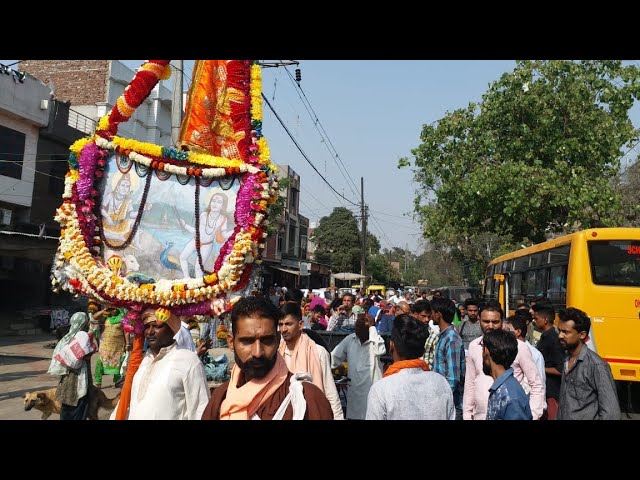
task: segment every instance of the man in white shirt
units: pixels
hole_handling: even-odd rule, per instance
[[[429,334],[428,326],[410,315],[404,314],[395,318],[390,341],[390,349],[394,362],[386,371],[383,379],[373,384],[368,395],[366,420],[455,420],[455,410],[453,394],[448,382],[443,375],[430,371],[429,367],[422,357],[424,353],[424,345]]]
[[[142,320],[145,327],[144,334],[149,347],[133,379],[129,410],[126,418],[132,420],[199,420],[209,400],[209,394],[204,367],[195,353],[189,350],[178,348],[174,336],[180,328],[180,320],[166,308],[155,309],[149,308],[142,313]],[[115,419],[116,406],[110,419]]]
[[[196,351],[196,347],[187,322],[188,317],[184,317],[180,317],[180,328],[176,333],[174,337],[176,341],[177,348],[181,348],[190,350],[195,353]]]
[[[382,365],[380,357],[386,354],[384,339],[377,333],[373,317],[367,314],[360,314],[356,320],[355,327],[355,332],[345,337],[331,352],[332,362],[332,368],[336,368],[344,362],[348,362],[348,374],[350,381],[347,391],[347,400],[346,419],[366,419],[367,397],[374,382],[382,378]]]

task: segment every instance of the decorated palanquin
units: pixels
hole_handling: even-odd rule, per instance
[[[137,334],[121,399],[127,406],[132,377],[142,357],[143,327],[139,315],[146,308],[158,308],[162,319],[168,313],[187,315],[218,313],[248,291],[252,280],[252,266],[259,261],[266,237],[267,207],[276,200],[278,193],[275,171],[262,130],[261,66],[249,60],[196,60],[177,148],[160,146],[117,136],[118,125],[128,120],[161,79],[168,79],[171,73],[168,60],[149,60],[142,65],[111,111],[100,120],[94,135],[80,140],[71,146],[62,204],[55,214],[61,226],[60,240],[52,271],[52,287],[87,296],[103,303],[127,308],[124,329]],[[121,405],[116,418],[124,418],[127,409]]]

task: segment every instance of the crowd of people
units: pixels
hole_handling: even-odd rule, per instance
[[[348,293],[328,304],[323,298],[305,297],[299,289],[289,289],[273,295],[254,295],[242,298],[220,318],[179,318],[166,309],[147,309],[141,314],[144,326],[144,356],[132,380],[130,400],[122,419],[194,419],[215,420],[238,419],[458,420],[619,419],[621,415],[614,381],[609,365],[587,346],[590,324],[588,314],[572,307],[557,311],[545,297],[517,307],[513,314],[506,316],[498,302],[469,299],[461,306],[442,296],[408,295],[394,300]],[[88,330],[98,339],[100,360],[96,370],[96,385],[100,386],[102,374],[112,374],[117,383],[133,341],[121,328],[122,310],[107,306],[93,308],[90,321],[84,313],[75,314],[69,334],[60,341],[54,355],[80,332]],[[91,376],[88,353],[78,370],[65,367],[53,358],[50,373],[60,376],[59,395],[64,407],[61,419],[84,419]],[[208,352],[214,339],[224,339],[235,361],[229,371],[226,359],[213,359]],[[330,349],[320,332],[324,330],[342,333],[340,341]],[[336,379],[348,379],[348,386],[338,385]]]

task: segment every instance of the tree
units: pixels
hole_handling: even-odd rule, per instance
[[[316,244],[315,258],[317,262],[331,265],[335,272],[360,272],[360,256],[362,249],[361,236],[356,219],[351,211],[343,207],[336,207],[330,215],[320,219],[318,227],[314,231],[312,239]]]
[[[622,221],[620,196],[612,181],[617,173],[624,146],[637,139],[638,135],[627,114],[640,93],[640,69],[635,66],[623,66],[620,61],[518,61],[515,70],[491,84],[479,103],[451,112],[434,124],[423,126],[420,144],[414,151],[413,172],[419,187],[415,199],[415,209],[421,219],[426,237],[454,247],[464,239],[485,232],[506,236],[517,242],[527,238],[535,242],[544,241],[547,235],[596,226],[614,226]],[[407,158],[399,160],[398,168],[411,166]]]
[[[374,235],[369,231],[367,233],[367,247],[368,255],[375,255],[380,253],[381,244],[377,237]]]
[[[622,202],[625,222],[625,226],[640,227],[640,164],[637,160],[620,175],[620,181],[616,186],[622,197]]]

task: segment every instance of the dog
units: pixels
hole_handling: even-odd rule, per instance
[[[53,413],[60,414],[61,408],[61,404],[56,397],[56,387],[50,389],[31,392],[24,394],[24,407],[25,411],[29,411],[34,408],[42,412],[41,420],[47,420]],[[108,410],[113,410],[119,401],[120,392],[113,399],[108,398],[102,390],[92,385],[90,390],[89,405],[87,415],[88,420],[98,420],[98,412],[101,407]]]
[[[46,420],[54,413],[59,414],[61,410],[61,403],[56,398],[56,392],[57,388],[54,387],[47,390],[36,391],[23,394],[24,402],[24,408],[26,412],[34,408],[43,412],[40,420]]]

